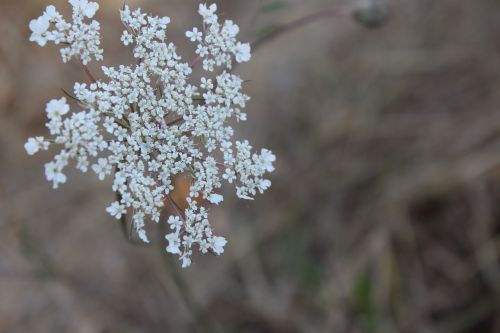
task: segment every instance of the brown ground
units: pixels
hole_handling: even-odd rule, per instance
[[[1,0],[0,13],[0,332],[40,332],[105,333],[151,332],[395,332],[500,333],[500,2],[496,0],[393,0],[391,20],[382,29],[368,30],[347,17],[318,22],[280,37],[256,51],[252,62],[238,69],[249,81],[249,92],[253,97],[248,110],[250,121],[238,131],[258,146],[270,147],[279,157],[271,191],[248,204],[232,199],[212,212],[212,221],[230,242],[223,257],[196,257],[193,267],[184,271],[163,252],[164,244],[138,248],[125,241],[118,224],[103,211],[113,198],[109,182],[101,183],[94,176],[70,172],[68,183],[55,192],[43,178],[43,165],[52,154],[27,157],[22,146],[28,136],[45,133],[42,112],[47,100],[61,96],[60,88],[85,79],[76,64],[61,65],[56,47],[41,48],[28,42],[27,22],[40,13],[46,1],[24,0]],[[238,21],[249,40],[266,25],[287,22],[311,12],[343,3],[324,0],[288,0],[289,8],[253,17],[262,0],[219,1],[225,15]],[[128,4],[173,17],[172,38],[178,38],[196,22],[194,0],[128,0]],[[100,15],[105,36],[106,65],[131,60],[117,42],[119,28],[117,12],[122,0],[102,0]],[[54,3],[68,12],[63,0]],[[161,230],[150,230],[160,240]]]

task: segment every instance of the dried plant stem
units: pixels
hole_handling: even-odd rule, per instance
[[[192,317],[192,323],[194,332],[201,333],[213,333],[218,332],[214,324],[194,299],[191,293],[190,287],[185,282],[179,271],[178,265],[171,256],[165,255],[164,247],[160,247],[160,254],[164,263],[164,266],[167,273],[172,279]]]
[[[196,57],[192,62],[191,61],[190,67],[193,68],[197,66],[203,59],[203,57],[201,56]]]
[[[177,263],[172,257],[166,254],[164,245],[162,247],[163,235],[160,238],[160,255],[166,272],[173,282],[191,316],[193,331],[197,333],[218,333],[216,323],[208,317],[193,296],[191,289],[182,276]],[[179,215],[181,219],[184,219],[177,204],[170,195],[166,195],[166,201],[168,202],[171,213]],[[161,235],[165,234],[164,229],[168,227],[166,223],[161,223],[159,228],[163,231]],[[161,221],[166,219],[163,215],[167,213],[165,209],[162,213]]]
[[[166,198],[169,205],[173,212],[177,215],[184,221],[184,216],[183,216],[179,207],[177,204],[169,194]]]
[[[350,8],[340,7],[342,8],[332,8],[316,12],[297,19],[288,23],[284,24],[273,29],[269,32],[251,43],[252,49],[254,51],[263,45],[286,33],[293,31],[309,24],[323,19],[327,19],[339,17],[344,17],[350,14]]]
[[[86,66],[80,58],[79,61],[79,62],[83,69],[86,74],[91,81],[93,83],[97,83],[97,81],[90,71],[87,65]]]
[[[182,121],[183,121],[183,117],[178,117],[180,118],[177,118],[171,121],[166,124],[167,126],[171,126],[176,124]]]

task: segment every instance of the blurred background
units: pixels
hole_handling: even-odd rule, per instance
[[[87,80],[76,63],[62,64],[56,47],[41,48],[29,41],[28,21],[38,16],[49,2],[35,0],[1,0],[0,13],[0,332],[101,332],[330,332],[339,333],[400,332],[477,333],[500,332],[500,2],[496,0],[438,0],[359,1],[309,0],[218,0],[222,17],[236,20],[246,41],[264,40],[253,53],[252,62],[238,67],[253,101],[248,106],[249,121],[238,128],[238,137],[249,139],[257,147],[269,147],[278,157],[271,190],[252,203],[229,199],[211,212],[211,222],[229,241],[223,257],[195,256],[192,268],[181,270],[177,259],[165,255],[162,230],[154,226],[149,231],[157,240],[152,246],[133,246],[123,237],[119,224],[104,211],[113,198],[110,181],[99,182],[95,176],[68,170],[69,182],[55,192],[44,178],[43,166],[54,152],[28,157],[22,146],[29,136],[46,134],[43,114],[46,101],[62,96],[61,88],[71,89],[73,82]],[[180,42],[180,52],[190,61],[194,50],[184,41],[183,32],[200,23],[195,0],[127,0],[127,4],[155,14],[171,16],[170,37]],[[118,12],[123,0],[103,0],[97,18],[101,22],[106,66],[132,62],[129,50],[119,45],[121,28]],[[317,12],[308,24],[286,33],[280,27]],[[64,0],[51,1],[67,16],[71,8]],[[99,78],[99,64],[91,63],[90,67]],[[339,14],[326,19],[331,9]],[[224,191],[232,198],[230,185]]]

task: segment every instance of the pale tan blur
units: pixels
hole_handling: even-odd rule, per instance
[[[27,156],[22,146],[29,136],[46,134],[43,112],[46,101],[63,96],[60,88],[71,89],[73,82],[87,80],[77,63],[62,64],[56,47],[29,43],[28,20],[37,17],[48,3],[43,0],[1,0],[0,5],[0,333],[103,332],[323,332],[328,333],[455,332],[467,333],[500,332],[499,298],[500,286],[500,3],[496,0],[393,0],[388,23],[376,29],[366,29],[348,16],[321,20],[275,38],[255,51],[251,62],[238,67],[252,98],[248,108],[249,122],[238,126],[238,136],[251,139],[255,146],[272,148],[278,158],[272,189],[252,203],[230,199],[212,210],[212,223],[229,241],[223,257],[195,256],[192,268],[182,271],[178,262],[165,255],[162,227],[149,228],[156,241],[150,246],[137,247],[126,242],[118,223],[104,211],[113,199],[109,181],[99,182],[95,175],[69,171],[67,184],[54,191],[44,178],[43,166],[53,153]],[[240,25],[243,38],[253,42],[266,27],[288,22],[323,9],[351,6],[355,1],[289,0],[285,9],[265,12],[258,10],[270,0],[218,1],[222,13]],[[182,32],[200,23],[196,14],[197,0],[127,1],[129,5],[172,18],[170,37],[180,41],[181,53],[189,59],[193,53]],[[130,51],[119,44],[121,27],[117,13],[123,0],[103,0],[97,18],[101,21],[106,66],[132,62]],[[51,1],[67,15],[71,7],[64,1]],[[93,62],[89,67],[98,74],[99,66]],[[229,199],[233,191],[229,185],[225,191]],[[179,276],[186,282],[182,287],[175,278]]]

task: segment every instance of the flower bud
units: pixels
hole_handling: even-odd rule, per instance
[[[362,25],[368,28],[378,28],[384,25],[388,20],[390,12],[389,7],[387,0],[362,0],[358,2],[358,4],[354,6],[352,13],[353,19]]]

